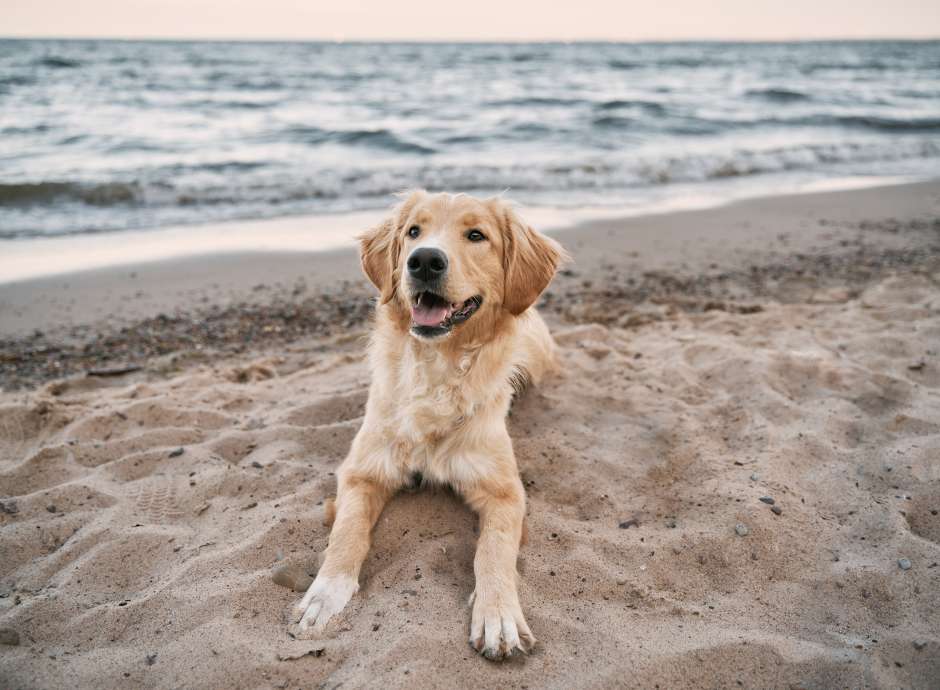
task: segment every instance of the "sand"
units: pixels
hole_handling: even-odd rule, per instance
[[[368,381],[362,349],[366,323],[218,357],[194,357],[116,377],[71,377],[0,394],[0,625],[0,663],[0,685],[13,688],[212,687],[669,687],[936,688],[940,679],[940,290],[935,266],[937,185],[852,193],[857,201],[837,210],[822,195],[759,202],[778,211],[755,217],[752,205],[651,219],[705,232],[711,222],[743,219],[789,241],[755,246],[722,236],[706,250],[677,257],[661,254],[654,278],[617,279],[634,252],[609,225],[580,228],[590,242],[610,242],[603,259],[577,246],[574,273],[560,277],[545,305],[566,370],[515,402],[509,423],[527,490],[529,539],[520,556],[522,604],[539,643],[533,654],[497,666],[478,657],[467,644],[476,519],[457,497],[442,490],[399,495],[381,515],[356,595],[336,631],[322,640],[293,640],[284,621],[298,594],[273,580],[276,569],[312,576],[327,539],[323,503],[336,489],[333,475],[361,421]],[[819,214],[834,215],[845,223],[820,231]],[[760,261],[759,280],[750,280],[746,260]],[[903,194],[922,205],[891,205]],[[719,250],[727,239],[737,254]]]

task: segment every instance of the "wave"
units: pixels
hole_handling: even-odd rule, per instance
[[[375,130],[360,130],[336,132],[331,133],[331,139],[338,142],[348,144],[362,144],[399,152],[425,154],[435,153],[434,148],[417,143],[403,140],[385,128]]]
[[[460,134],[446,137],[440,142],[451,145],[478,144],[484,142],[485,138],[479,135]]]
[[[185,108],[202,109],[214,109],[223,110],[227,109],[240,110],[256,110],[273,108],[279,104],[277,102],[267,101],[237,100],[225,100],[199,99],[185,102],[182,106]]]
[[[279,141],[283,138],[293,142],[314,146],[329,143],[337,143],[351,145],[362,145],[401,153],[430,154],[437,151],[432,147],[400,138],[388,129],[328,130],[314,126],[300,125],[295,125],[279,131],[267,133],[264,138],[270,140]]]
[[[521,97],[488,101],[483,105],[490,106],[500,107],[509,106],[576,106],[584,103],[583,99],[554,97],[532,96]]]
[[[530,62],[547,59],[548,55],[543,52],[530,53],[524,52],[522,53],[515,53],[510,56],[510,61],[519,63]]]
[[[801,71],[808,74],[820,71],[857,71],[861,70],[878,71],[882,71],[899,68],[904,66],[903,61],[895,62],[891,62],[880,60],[875,60],[871,61],[847,62],[819,62],[811,63],[801,66]]]
[[[616,129],[621,129],[633,126],[636,124],[636,120],[628,117],[610,115],[596,118],[592,122],[593,127]]]
[[[890,132],[924,132],[940,130],[940,117],[906,118],[902,119],[876,116],[858,116],[838,116],[833,118],[838,124],[851,127],[860,127]],[[824,121],[831,118],[823,117],[819,119]]]
[[[590,190],[614,190],[803,170],[816,171],[827,165],[852,164],[864,165],[920,158],[940,158],[940,142],[933,140],[901,142],[809,145],[760,150],[742,150],[719,154],[698,154],[653,158],[640,157],[497,165],[460,164],[361,168],[340,173],[325,169],[313,171],[303,178],[282,178],[262,163],[232,161],[190,166],[170,166],[149,171],[150,182],[126,181],[99,182],[53,181],[0,185],[0,203],[10,209],[76,203],[96,208],[118,206],[151,210],[220,207],[220,212],[243,213],[245,208],[274,210],[326,200],[345,211],[372,205],[371,199],[384,198],[407,186],[489,192],[511,187],[518,193]]]
[[[636,61],[616,60],[610,60],[607,64],[611,69],[620,70],[630,70],[637,69],[644,66],[644,64]]]
[[[927,133],[940,131],[940,117],[913,117],[907,118],[871,115],[844,115],[820,113],[790,117],[780,117],[737,119],[717,119],[691,116],[679,118],[665,127],[669,132],[677,134],[705,134],[742,128],[758,128],[762,127],[798,129],[808,127],[839,127],[849,129],[864,129],[888,133]]]
[[[36,64],[40,66],[56,69],[66,69],[79,67],[82,63],[79,61],[67,58],[55,56],[46,56],[36,61]]]
[[[781,88],[768,88],[764,89],[752,89],[745,92],[745,96],[775,103],[788,103],[812,100],[810,96],[802,92]]]
[[[11,135],[38,134],[42,134],[53,130],[53,127],[47,123],[40,123],[32,126],[13,126],[0,129],[0,135],[8,136]]]
[[[595,104],[595,108],[602,111],[628,109],[639,109],[650,115],[662,115],[666,113],[666,106],[655,101],[643,100],[634,100],[612,99]]]
[[[109,206],[132,203],[140,199],[141,191],[139,184],[118,182],[92,183],[63,182],[59,181],[43,181],[45,182],[0,184],[0,203],[10,206],[32,206],[64,201],[80,202],[92,206]]]
[[[940,157],[940,141],[920,141],[894,144],[868,143],[822,144],[787,147],[764,150],[741,150],[729,154],[699,155],[653,162],[639,168],[641,176],[646,182],[654,184],[665,184],[677,182],[698,182],[728,178],[796,171],[815,171],[822,167],[846,164],[868,164],[893,162],[911,159]]]
[[[18,86],[28,86],[36,83],[36,79],[27,75],[18,75],[14,74],[0,77],[0,88]]]

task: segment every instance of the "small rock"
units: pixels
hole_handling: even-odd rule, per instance
[[[20,637],[18,632],[12,629],[4,628],[0,630],[0,645],[17,646],[20,644]]]
[[[17,504],[15,500],[11,500],[6,502],[0,502],[0,512],[8,514],[13,515],[18,513],[18,508]]]
[[[286,563],[280,563],[272,570],[272,579],[275,584],[282,586],[297,592],[305,592],[313,582],[313,579],[303,568],[296,564]]]
[[[750,479],[753,481],[757,481],[759,480],[759,476],[758,473],[755,472],[750,475]]]
[[[778,516],[782,514],[782,510],[780,506],[774,504],[771,508],[771,512]]]
[[[773,505],[775,503],[775,499],[769,496],[763,496],[759,498],[759,501],[769,505]]]
[[[147,654],[146,657],[146,662],[148,666],[151,666],[155,664],[157,657],[157,653],[153,653],[151,654]]]
[[[912,565],[911,561],[906,558],[900,558],[897,562],[900,569],[905,571],[911,569]]]
[[[619,529],[628,529],[632,527],[639,528],[639,522],[635,517],[630,519],[619,523]]]
[[[242,507],[242,510],[247,510],[255,508],[258,504],[257,501],[254,501],[249,503]]]
[[[251,462],[251,467],[259,469],[263,468],[263,466],[260,462],[256,461]]]
[[[53,504],[49,504],[51,505],[46,506],[46,510],[51,513],[56,513],[57,511],[57,507]]]
[[[925,641],[913,641],[913,645],[916,651],[921,651],[927,646],[927,642]]]
[[[749,535],[749,528],[742,523],[737,523],[734,528],[737,535],[743,537]]]
[[[173,458],[181,456],[184,452],[184,448],[181,447],[174,450],[169,453],[168,457]]]
[[[673,518],[669,518],[665,520],[665,526],[668,528],[676,528],[677,526],[677,521]]]

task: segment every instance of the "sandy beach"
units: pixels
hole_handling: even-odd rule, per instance
[[[712,209],[595,222],[553,233],[575,256],[540,301],[560,348],[565,371],[515,402],[509,424],[528,495],[528,541],[520,555],[521,602],[539,644],[532,654],[498,666],[478,657],[467,643],[476,518],[458,498],[443,490],[399,495],[381,515],[357,593],[336,632],[318,641],[289,637],[285,618],[310,577],[328,537],[323,504],[335,491],[334,473],[361,421],[369,381],[363,354],[373,296],[353,252],[234,253],[124,266],[0,285],[0,661],[3,688],[233,687],[792,688],[937,688],[940,672],[940,181],[859,190],[755,199]]]

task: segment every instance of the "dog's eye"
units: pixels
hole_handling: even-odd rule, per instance
[[[471,229],[467,234],[467,239],[472,242],[479,242],[483,241],[487,238],[480,230],[476,229]]]
[[[420,228],[417,224],[409,228],[408,233],[409,237],[413,238],[417,238],[420,234]]]

